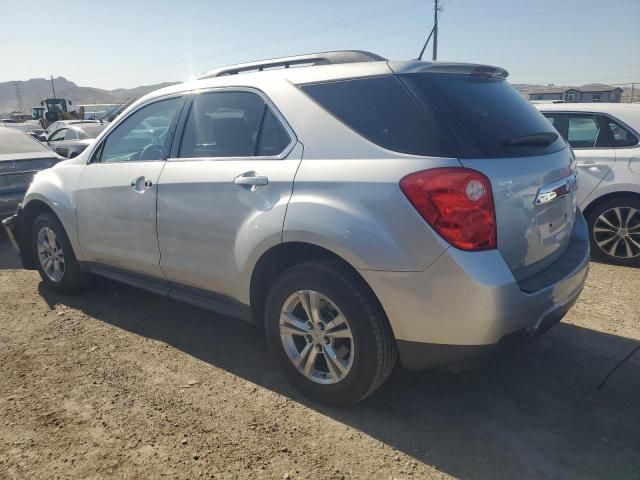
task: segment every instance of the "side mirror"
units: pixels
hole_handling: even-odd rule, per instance
[[[47,136],[46,134],[42,134],[38,136],[38,140],[43,143],[46,143],[47,141]]]
[[[72,101],[70,100],[68,100],[68,104],[71,105],[72,105]]]

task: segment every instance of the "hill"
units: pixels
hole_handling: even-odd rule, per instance
[[[65,98],[72,101],[73,105],[92,104],[119,103],[141,97],[147,93],[174,84],[178,82],[165,82],[160,84],[140,86],[129,89],[121,88],[110,90],[79,86],[63,77],[56,77],[54,83],[57,97]],[[22,101],[22,108],[25,113],[30,113],[32,107],[39,105],[42,99],[52,96],[51,83],[49,79],[41,78],[18,82]],[[0,112],[10,112],[18,109],[18,103],[15,82],[0,82]]]

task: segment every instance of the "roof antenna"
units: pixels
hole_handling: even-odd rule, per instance
[[[438,0],[434,0],[434,24],[428,37],[421,50],[417,60],[421,60],[428,45],[435,32],[436,36],[434,42],[433,60],[435,61],[437,58],[437,38],[438,22],[439,14],[443,8],[438,5]]]

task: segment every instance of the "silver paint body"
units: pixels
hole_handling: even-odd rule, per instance
[[[465,160],[423,157],[393,152],[373,144],[345,126],[297,87],[300,83],[418,71],[428,63],[383,61],[274,70],[200,80],[155,91],[131,105],[79,156],[37,175],[24,201],[44,200],[62,221],[79,261],[103,264],[220,294],[249,305],[250,281],[256,263],[271,248],[287,242],[303,242],[325,248],[355,267],[373,290],[386,311],[396,339],[457,345],[490,345],[518,328],[535,328],[542,316],[578,296],[586,275],[588,256],[578,267],[555,284],[529,295],[521,291],[517,281],[543,271],[565,251],[571,236],[587,235],[583,219],[575,214],[575,192],[546,205],[533,205],[539,189],[568,175],[573,165],[569,148],[546,156],[492,160]],[[292,143],[278,158],[197,158],[103,164],[88,163],[95,148],[128,115],[156,98],[207,91],[215,89],[254,89],[266,97],[289,131]],[[423,220],[401,192],[399,182],[403,176],[423,169],[463,166],[481,171],[491,179],[498,221],[498,251],[467,252],[451,247]],[[268,184],[253,188],[235,184],[233,179],[249,171],[268,178]],[[143,177],[153,183],[141,193],[133,190],[129,183]]]
[[[580,208],[584,210],[606,196],[619,193],[632,193],[640,196],[640,144],[630,147],[574,148],[579,171],[578,179],[579,185],[578,203]],[[640,138],[640,105],[636,104],[602,103],[586,103],[584,104],[542,104],[536,105],[540,111],[552,113],[560,113],[603,114],[613,118],[630,129]]]

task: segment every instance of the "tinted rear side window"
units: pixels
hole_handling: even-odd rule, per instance
[[[460,157],[473,158],[510,157],[550,153],[564,148],[566,144],[559,136],[551,144],[538,141],[526,142],[514,142],[512,140],[541,134],[556,133],[552,125],[510,85],[504,79],[475,75],[429,73],[402,74],[399,77],[410,89],[431,117],[444,126],[447,132],[455,137]]]
[[[443,156],[447,155],[438,131],[406,89],[394,75],[377,77],[345,80],[303,85],[302,89],[327,110],[352,129],[375,144],[393,151],[411,154],[430,156]]]

